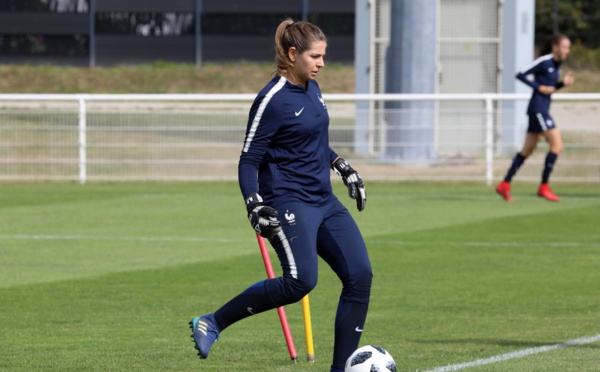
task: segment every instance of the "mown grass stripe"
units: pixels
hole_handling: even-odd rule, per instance
[[[167,242],[191,242],[238,243],[236,242],[254,243],[254,239],[229,238],[207,237],[149,237],[105,236],[83,235],[38,235],[19,234],[15,235],[0,235],[0,239],[5,240],[92,240],[114,241]],[[583,246],[590,247],[600,247],[600,242],[530,242],[526,243],[517,241],[497,241],[493,242],[475,241],[465,241],[461,242],[444,242],[443,246],[498,247],[520,247],[524,245],[535,247],[579,247]],[[377,240],[365,239],[367,244],[380,245],[388,245],[437,246],[441,244],[439,241],[422,241],[400,240]]]
[[[191,237],[187,238],[179,237],[129,237],[107,236],[79,235],[35,235],[19,234],[17,235],[0,235],[0,239],[8,240],[12,239],[19,240],[106,240],[129,241],[139,241],[143,242],[146,241],[169,242],[212,242],[229,243],[236,242],[252,242],[252,239],[219,238],[211,237],[213,238]]]

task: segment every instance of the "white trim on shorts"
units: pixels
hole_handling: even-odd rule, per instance
[[[537,118],[540,125],[542,129],[542,131],[546,131],[549,129],[546,124],[545,120],[542,114],[540,113],[536,113],[536,118]]]

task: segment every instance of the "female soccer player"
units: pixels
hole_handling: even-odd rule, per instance
[[[554,194],[548,185],[549,178],[557,159],[563,148],[563,144],[560,133],[549,113],[551,94],[564,86],[570,85],[575,81],[571,73],[566,74],[563,81],[559,81],[561,63],[568,57],[570,50],[570,41],[568,37],[562,34],[556,34],[551,37],[546,48],[542,55],[518,73],[516,77],[523,82],[533,88],[533,92],[529,104],[527,112],[529,119],[528,129],[523,148],[514,158],[510,167],[503,181],[496,187],[496,191],[508,202],[512,202],[510,183],[513,177],[525,160],[535,149],[542,136],[549,142],[549,151],[546,156],[541,182],[537,195],[548,200],[558,202],[560,198]],[[533,75],[533,80],[528,80],[528,75]]]
[[[269,240],[277,254],[283,270],[283,276],[254,284],[213,313],[193,318],[190,324],[193,331],[192,337],[201,358],[206,358],[212,345],[222,331],[236,322],[252,315],[299,301],[317,285],[317,256],[321,257],[339,277],[342,285],[335,321],[334,347],[331,371],[343,371],[346,360],[357,347],[364,328],[371,290],[372,270],[364,241],[356,224],[348,211],[332,192],[330,177],[331,168],[341,176],[360,212],[365,208],[366,196],[363,182],[358,173],[329,147],[328,131],[329,121],[327,107],[315,78],[323,67],[327,44],[322,30],[308,22],[297,22],[287,19],[278,26],[275,36],[276,64],[277,70],[273,79],[259,92],[250,110],[245,139],[238,166],[239,185],[245,202],[250,222],[256,232]]]

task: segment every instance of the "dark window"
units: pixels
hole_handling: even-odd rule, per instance
[[[11,56],[58,56],[62,57],[79,56],[88,56],[88,40],[87,35],[44,35],[22,34],[0,34],[0,55]]]
[[[191,13],[162,13],[146,12],[142,13],[136,12],[106,12],[106,13],[96,13],[96,33],[106,35],[132,35],[155,36],[188,35],[193,35],[195,31],[194,15]]]
[[[201,27],[203,35],[274,35],[276,28],[285,18],[289,17],[296,20],[300,18],[300,14],[283,15],[279,14],[217,14],[211,13],[202,15]]]
[[[313,13],[309,15],[309,21],[317,25],[322,29],[326,36],[330,35],[333,36],[354,36],[355,24],[355,17],[353,13],[343,14],[345,13]]]
[[[277,14],[235,14],[227,13],[219,14],[211,13],[202,15],[201,27],[203,35],[274,35],[277,26],[287,17],[297,20],[301,18],[301,14],[291,14],[287,15]],[[308,20],[318,25],[323,30],[326,35],[337,36],[345,35],[354,36],[355,21],[354,14],[311,13]]]
[[[23,12],[45,12],[68,13],[87,13],[89,8],[89,0],[0,0],[0,11]]]

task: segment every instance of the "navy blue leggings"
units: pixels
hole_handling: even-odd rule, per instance
[[[289,202],[276,206],[282,226],[282,233],[269,240],[279,258],[284,276],[265,282],[266,291],[272,302],[276,307],[299,301],[316,286],[318,278],[318,266],[317,255],[321,257],[339,277],[343,286],[341,299],[349,302],[368,303],[372,278],[372,270],[364,241],[356,224],[347,209],[335,197],[323,206],[316,207],[297,202]]]
[[[372,279],[372,270],[364,241],[357,226],[349,212],[337,198],[333,197],[323,206],[311,206],[298,202],[289,202],[276,206],[282,226],[282,231],[270,241],[279,258],[283,272],[281,277],[270,279],[256,283],[229,301],[214,313],[217,324],[221,330],[246,317],[299,301],[316,286],[318,278],[318,255],[322,258],[338,276],[342,285],[335,321],[335,337],[332,370],[343,370],[345,361],[358,346],[367,315]]]

